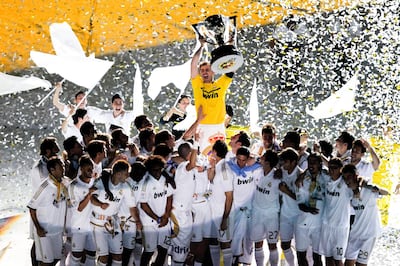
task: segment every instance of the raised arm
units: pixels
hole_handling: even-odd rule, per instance
[[[198,66],[200,58],[203,48],[205,41],[205,39],[201,38],[199,38],[200,43],[200,47],[198,49],[194,54],[192,58],[191,65],[191,77],[192,79],[198,75]]]
[[[380,164],[380,159],[378,155],[376,153],[374,149],[370,144],[369,142],[364,139],[361,139],[362,142],[364,146],[370,154],[372,158],[372,164],[373,168],[375,171],[379,168]]]
[[[60,93],[62,89],[62,82],[57,82],[55,86],[55,91],[53,97],[53,104],[62,114],[63,110],[64,112],[65,104],[61,103],[59,99]]]

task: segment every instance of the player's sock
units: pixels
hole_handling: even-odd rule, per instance
[[[257,266],[265,265],[264,263],[264,259],[265,257],[263,247],[259,247],[261,248],[255,248],[255,259]]]
[[[269,261],[271,266],[278,266],[279,258],[279,254],[278,249],[273,249],[275,250],[270,250],[269,259]]]
[[[95,266],[96,264],[96,258],[97,257],[93,256],[86,254],[85,266]]]
[[[122,266],[122,260],[118,261],[114,260],[112,260],[111,266]]]
[[[213,265],[220,265],[220,247],[217,245],[210,245],[209,247],[212,261],[213,263]]]
[[[72,252],[69,257],[69,265],[72,266],[80,266],[80,262],[81,258],[78,258],[72,255]]]
[[[232,265],[233,259],[233,253],[231,248],[225,248],[227,249],[222,249],[224,264],[225,265]]]
[[[284,250],[283,251],[284,255],[286,260],[289,265],[290,266],[295,266],[294,257],[294,256],[293,252],[291,248],[288,249]]]
[[[98,260],[96,265],[99,266],[107,266],[107,263],[103,263]]]
[[[140,243],[136,243],[135,246],[134,250],[133,250],[135,265],[139,266],[140,264],[141,257],[142,251],[142,244]]]

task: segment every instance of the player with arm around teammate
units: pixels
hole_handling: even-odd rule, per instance
[[[193,218],[191,210],[192,206],[193,195],[195,191],[195,171],[198,147],[197,141],[196,140],[193,145],[186,143],[182,143],[178,148],[178,154],[184,161],[178,165],[175,174],[175,180],[176,188],[173,193],[173,199],[171,215],[171,221],[173,232],[173,236],[171,237],[173,265],[184,265],[189,250],[192,231]]]
[[[348,187],[353,190],[353,196],[351,200],[351,204],[355,211],[355,219],[350,230],[349,240],[345,255],[346,260],[345,263],[346,266],[351,266],[355,265],[360,266],[366,266],[371,255],[376,239],[380,233],[381,228],[379,211],[376,200],[383,195],[388,195],[389,193],[385,190],[373,185],[368,184],[366,180],[358,176],[356,167],[353,165],[346,165],[342,170],[343,177]]]
[[[321,234],[319,248],[320,254],[325,256],[327,266],[342,266],[345,253],[348,241],[350,220],[350,199],[352,198],[353,194],[352,190],[348,188],[341,174],[341,170],[343,166],[343,161],[339,158],[332,158],[328,163],[330,180],[326,183],[325,196],[325,209],[322,218]]]
[[[300,211],[297,221],[295,231],[296,247],[299,266],[308,266],[308,262],[306,256],[307,250],[311,245],[313,254],[313,265],[318,266],[322,266],[321,255],[320,257],[319,250],[320,235],[322,220],[322,216],[324,209],[325,188],[326,184],[330,178],[327,173],[322,170],[323,162],[320,154],[314,153],[310,153],[307,159],[308,168],[298,179],[296,183],[296,198]]]
[[[279,158],[276,152],[272,150],[268,150],[259,158],[263,169],[262,175],[257,183],[252,204],[252,211],[250,231],[250,239],[255,242],[255,259],[258,266],[265,265],[264,258],[263,243],[265,238],[267,240],[269,251],[269,261],[272,266],[277,266],[279,261],[279,257],[277,245],[279,230],[279,212],[280,208],[279,203],[279,185],[281,180],[274,177],[275,169],[279,161]]]
[[[97,265],[102,266],[107,264],[109,254],[111,254],[113,265],[122,265],[122,253],[123,249],[122,242],[122,234],[118,214],[123,200],[129,208],[130,214],[135,222],[138,230],[142,230],[142,226],[136,206],[136,200],[131,189],[125,182],[129,175],[130,170],[130,166],[128,162],[124,160],[119,160],[114,163],[111,171],[103,171],[100,178],[96,180],[95,185],[97,189],[91,196],[92,209],[91,222],[96,242],[98,258]]]
[[[79,159],[79,165],[81,174],[70,183],[69,190],[71,201],[71,208],[68,209],[71,213],[70,220],[71,218],[72,248],[72,253],[70,256],[70,266],[79,266],[84,257],[86,257],[86,266],[95,265],[95,256],[96,249],[92,229],[90,223],[90,217],[92,208],[90,202],[91,195],[97,189],[92,185],[94,184],[93,171],[93,163],[87,154]]]

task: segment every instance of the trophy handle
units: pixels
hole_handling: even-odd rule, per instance
[[[199,37],[204,39],[206,43],[213,45],[215,44],[209,40],[210,39],[206,37],[208,36],[203,36],[200,32],[197,26],[200,24],[198,23],[194,24],[192,24],[192,27],[195,31]]]
[[[236,20],[237,16],[235,15],[236,16],[231,16],[230,15],[229,20],[233,21],[233,29],[229,37],[230,38],[229,42],[230,40],[234,46],[237,46],[237,37]]]

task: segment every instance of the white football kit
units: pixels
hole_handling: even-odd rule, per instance
[[[95,240],[97,248],[97,254],[100,256],[104,256],[110,253],[115,254],[122,254],[122,235],[119,218],[118,214],[122,203],[124,200],[127,207],[136,207],[136,202],[133,193],[127,183],[119,183],[115,186],[111,181],[111,176],[108,184],[110,190],[113,195],[113,199],[106,193],[102,179],[100,178],[95,181],[95,187],[98,189],[93,193],[100,202],[109,204],[107,208],[103,209],[99,206],[92,205],[92,209],[91,222],[94,233]]]
[[[350,200],[353,194],[352,190],[347,187],[342,177],[336,180],[331,180],[327,182],[325,196],[325,210],[323,215],[323,219],[319,249],[320,254],[328,257],[332,257],[336,260],[343,260],[346,249],[348,238],[350,222]]]
[[[163,216],[165,214],[168,197],[172,196],[172,190],[171,186],[167,184],[165,177],[161,176],[158,180],[149,174],[147,174],[144,179],[140,194],[139,203],[147,203],[154,213],[159,217]],[[159,245],[166,249],[168,249],[170,245],[170,227],[167,225],[160,228],[158,222],[149,216],[140,208],[140,218],[143,225],[143,245],[145,252],[153,252],[157,249],[157,245]]]

